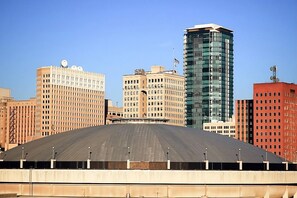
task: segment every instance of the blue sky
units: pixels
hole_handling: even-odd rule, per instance
[[[106,97],[120,104],[122,103],[122,75],[132,73],[138,68],[149,70],[151,65],[162,65],[169,69],[172,69],[173,47],[175,56],[180,62],[177,68],[179,73],[183,74],[183,36],[184,30],[197,24],[214,23],[221,25],[234,31],[234,99],[252,98],[252,91],[253,83],[268,82],[271,74],[269,68],[274,65],[278,65],[278,75],[281,81],[293,83],[297,83],[297,0],[215,0],[211,1],[189,0],[107,0],[41,0],[0,0],[0,87],[11,88],[13,97],[17,99],[27,99],[35,96],[36,82],[36,69],[41,66],[58,65],[62,59],[67,59],[70,65],[80,65],[87,71],[106,74]]]

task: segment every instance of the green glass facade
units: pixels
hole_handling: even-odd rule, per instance
[[[185,102],[186,114],[186,123],[187,127],[190,127],[202,129],[204,123],[211,122],[212,120],[225,121],[232,117],[233,113],[233,35],[232,31],[216,25],[210,24],[209,26],[205,25],[200,25],[187,29],[184,36],[184,72],[186,83],[186,98]]]

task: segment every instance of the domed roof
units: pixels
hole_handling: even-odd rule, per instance
[[[90,150],[92,152],[91,157],[91,161],[124,161],[129,158],[132,161],[146,161],[155,162],[167,160],[167,153],[169,148],[168,158],[173,162],[203,162],[207,152],[207,159],[211,162],[234,162],[238,161],[239,148],[242,162],[251,163],[262,163],[265,156],[272,163],[281,163],[283,159],[275,155],[264,150],[249,144],[221,135],[191,128],[173,126],[162,124],[112,124],[114,125],[99,126],[79,129],[50,136],[30,142],[12,149],[5,152],[4,161],[16,161],[20,159],[22,154],[22,148],[24,148],[24,153],[27,153],[26,157],[27,161],[48,161],[52,158],[53,146],[56,153],[56,161],[87,161]]]

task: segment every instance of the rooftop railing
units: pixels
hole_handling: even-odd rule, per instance
[[[131,161],[77,161],[26,161],[0,161],[0,169],[80,169],[113,170],[175,170],[221,170],[232,171],[236,170],[251,171],[297,171],[297,163],[270,163],[266,161],[262,163],[241,163],[237,162],[233,163],[217,162],[170,162],[169,160],[166,162],[153,162]]]

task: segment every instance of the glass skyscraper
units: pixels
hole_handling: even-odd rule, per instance
[[[186,123],[187,127],[190,127],[202,129],[203,123],[207,123],[215,120],[218,121],[226,121],[233,116],[233,31],[215,24],[207,24],[203,25],[197,25],[191,28],[185,29],[184,40],[184,72],[186,84],[186,98],[185,102],[186,114]]]

